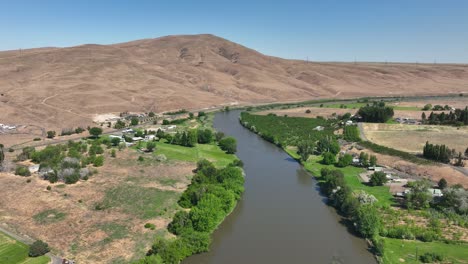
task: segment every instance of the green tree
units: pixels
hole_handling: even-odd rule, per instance
[[[189,119],[193,119],[194,117],[194,113],[190,112],[189,115]]]
[[[93,127],[89,129],[89,131],[90,135],[91,135],[96,138],[97,138],[101,135],[103,131],[102,128],[97,127]]]
[[[169,125],[170,124],[169,120],[165,119],[162,121],[162,125]]]
[[[135,117],[134,116],[131,120],[131,125],[134,126],[138,125],[139,123],[139,119]]]
[[[40,240],[37,240],[30,246],[28,255],[31,257],[36,257],[44,255],[50,251],[48,244]]]
[[[50,138],[51,139],[55,137],[56,136],[56,132],[54,131],[47,131],[47,138]]]
[[[367,153],[363,152],[361,152],[359,158],[360,162],[363,167],[368,167],[369,165],[369,155]]]
[[[426,104],[423,108],[422,110],[427,111],[432,109],[432,105],[430,104]]]
[[[417,209],[428,208],[429,204],[432,199],[432,195],[430,194],[428,190],[431,185],[427,180],[420,180],[418,181],[412,182],[408,184],[410,188],[410,191],[406,198],[405,202],[407,207],[413,209]]]
[[[147,151],[152,152],[153,152],[156,147],[156,143],[154,142],[147,142],[146,147]]]
[[[111,151],[111,157],[115,158],[116,156],[116,151],[117,150],[113,149]]]
[[[325,152],[322,154],[323,160],[322,158],[322,163],[326,165],[330,165],[335,163],[336,161],[336,155],[330,152]]]
[[[377,157],[375,155],[371,155],[369,159],[369,165],[373,167],[375,167],[377,164]]]
[[[225,138],[224,138],[219,141],[219,145],[222,150],[226,151],[226,153],[230,154],[234,154],[237,150],[237,142],[235,138],[231,137],[227,137]]]
[[[213,132],[209,129],[200,129],[197,134],[198,136],[198,143],[203,144],[207,144],[212,142],[213,138]]]
[[[448,186],[448,184],[445,178],[441,178],[443,179],[440,179],[438,183],[438,187],[443,190],[444,189]]]
[[[356,223],[356,228],[359,233],[365,238],[371,238],[379,234],[379,232],[382,227],[382,220],[380,216],[378,211],[374,205],[368,204],[364,204],[359,207],[355,216],[354,219]]]
[[[330,152],[336,155],[340,151],[340,147],[336,139],[330,136],[328,136],[320,139],[317,144],[317,152],[321,154],[322,153],[326,152]]]
[[[120,144],[121,140],[121,138],[119,138],[113,137],[111,140],[112,147],[113,146],[118,146]]]
[[[344,167],[348,166],[352,164],[353,159],[352,155],[348,154],[345,154],[340,156],[338,161],[336,165],[339,167]]]
[[[150,117],[154,117],[155,115],[155,113],[153,112],[149,112],[148,116]]]
[[[306,140],[299,142],[297,147],[298,147],[297,153],[300,155],[302,161],[307,161],[307,160],[311,154],[313,154],[315,150],[315,142],[309,140]]]
[[[381,171],[379,171],[373,173],[370,178],[369,183],[372,186],[381,186],[385,184],[388,180],[385,173]]]
[[[120,120],[119,120],[115,123],[114,128],[116,129],[120,129],[125,128],[126,125],[124,121]]]

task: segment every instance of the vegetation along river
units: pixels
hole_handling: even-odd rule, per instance
[[[286,154],[283,150],[268,142],[241,126],[238,119],[240,111],[218,112],[214,120],[214,125],[216,129],[236,138],[238,142],[237,156],[244,162],[244,169],[246,174],[245,191],[237,206],[213,234],[213,241],[209,252],[190,257],[183,262],[187,264],[224,263],[335,263],[344,263],[357,264],[376,263],[372,254],[367,250],[367,246],[364,240],[354,236],[348,232],[346,227],[340,223],[340,217],[336,214],[334,209],[325,204],[325,197],[321,196],[316,182],[312,175],[305,171],[300,164]]]

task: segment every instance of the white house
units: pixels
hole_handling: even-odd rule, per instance
[[[324,127],[322,126],[318,126],[313,129],[314,130],[319,131],[323,131],[324,129]]]
[[[135,141],[140,141],[144,139],[141,137],[133,137],[132,140]]]
[[[151,141],[155,139],[157,137],[155,135],[149,134],[151,135],[146,135],[145,137],[145,141]]]

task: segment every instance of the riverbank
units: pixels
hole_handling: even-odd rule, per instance
[[[432,258],[457,263],[467,259],[467,253],[468,245],[465,241],[465,221],[462,216],[453,215],[446,216],[442,213],[428,208],[410,209],[403,207],[403,200],[397,200],[390,194],[388,186],[371,186],[360,181],[359,174],[365,171],[363,168],[351,166],[340,166],[333,162],[329,165],[323,164],[321,156],[310,155],[304,145],[308,138],[315,138],[321,134],[309,129],[304,129],[308,132],[297,132],[292,123],[301,123],[312,119],[306,118],[302,121],[297,118],[277,117],[273,115],[260,117],[246,114],[240,123],[265,139],[279,146],[293,158],[301,163],[305,169],[312,173],[319,183],[322,192],[329,198],[327,202],[353,223],[352,227],[364,237],[372,240],[373,251],[380,262],[385,263],[415,263]],[[304,138],[295,138],[303,133],[312,134]],[[403,248],[420,250],[419,255]],[[281,141],[283,134],[288,134],[290,138]],[[320,144],[328,141],[319,139],[319,144],[315,147],[320,148]],[[297,152],[306,152],[308,155],[301,155]],[[281,129],[274,128],[281,124]],[[322,139],[330,135],[322,135]],[[401,240],[399,244],[395,241]],[[338,154],[339,150],[333,154]],[[342,150],[345,154],[347,150]]]

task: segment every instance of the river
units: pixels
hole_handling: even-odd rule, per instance
[[[218,263],[222,264],[237,263],[279,263],[283,264],[294,263],[344,263],[357,264],[376,263],[372,254],[368,252],[365,241],[350,234],[333,208],[326,205],[324,197],[320,195],[315,179],[281,149],[274,145],[265,141],[257,135],[242,127],[238,120],[240,111],[218,112],[214,120],[214,125],[216,129],[236,138],[238,142],[237,155],[244,163],[244,169],[246,174],[244,195],[234,210],[225,220],[213,234],[213,241],[209,252],[192,256],[186,259],[183,263],[188,264],[197,264]]]

